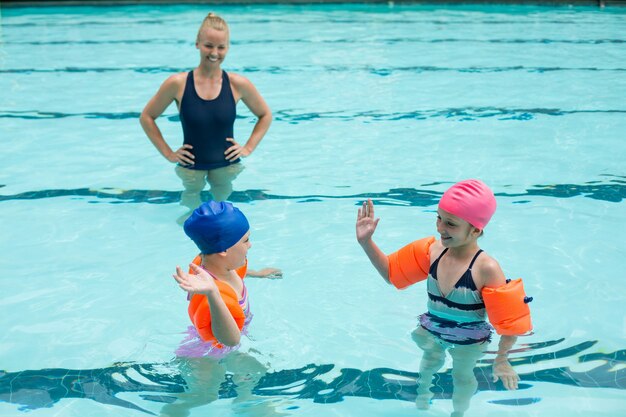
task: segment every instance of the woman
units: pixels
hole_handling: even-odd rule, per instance
[[[208,181],[213,199],[217,201],[225,201],[232,193],[232,182],[243,169],[241,158],[249,156],[256,148],[266,133],[272,121],[271,110],[253,84],[243,76],[223,71],[221,65],[229,51],[229,30],[225,20],[210,12],[197,32],[196,47],[200,53],[200,63],[193,71],[174,74],[166,80],[145,107],[140,117],[141,124],[146,134],[154,145],[167,160],[177,164],[176,173],[181,179],[185,189],[181,197],[181,203],[192,210],[200,204],[200,193]],[[169,147],[155,121],[174,100],[177,104],[183,129],[184,144],[175,151]],[[258,119],[246,143],[242,145],[234,139],[233,128],[236,115],[236,105],[241,100]],[[192,211],[180,219],[182,223]]]

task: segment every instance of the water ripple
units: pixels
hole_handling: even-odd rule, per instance
[[[480,66],[464,67],[412,66],[375,67],[368,65],[357,66],[337,65],[318,66],[314,65],[302,65],[300,66],[250,66],[233,68],[232,72],[243,73],[257,73],[282,74],[310,72],[321,73],[357,73],[362,72],[382,76],[387,76],[398,73],[454,72],[461,73],[481,73],[520,72],[535,73],[558,72],[626,72],[626,68],[573,67],[536,67],[520,65],[485,67]],[[10,68],[0,69],[0,74],[21,74],[50,73],[97,73],[120,72],[125,71],[150,74],[188,72],[189,68],[163,66],[147,67],[73,67],[69,66],[57,68]]]
[[[173,23],[167,19],[140,19],[135,20],[131,19],[103,20],[91,20],[77,21],[72,19],[62,20],[37,20],[17,22],[3,22],[3,26],[7,28],[32,28],[69,26],[73,28],[81,27],[100,26],[110,27],[115,26],[164,25]],[[475,26],[492,25],[521,25],[525,27],[532,23],[537,23],[532,19],[481,19],[477,17],[470,19],[433,19],[429,18],[421,19],[396,17],[383,14],[376,14],[376,19],[386,25],[429,25],[442,26],[465,25]],[[244,23],[257,25],[270,24],[282,24],[302,26],[331,25],[353,25],[362,26],[372,22],[372,15],[355,12],[353,17],[337,17],[327,14],[323,16],[317,15],[300,15],[298,19],[287,19],[275,17],[267,18],[246,19]],[[594,19],[585,20],[582,15],[572,15],[571,18],[555,19],[542,19],[541,24],[568,25],[578,25],[602,22]],[[235,19],[230,19],[231,24],[240,23]],[[373,5],[368,5],[369,9]]]
[[[462,38],[439,38],[397,37],[395,38],[372,38],[354,39],[350,38],[318,39],[295,38],[283,39],[254,39],[234,40],[230,43],[235,46],[262,44],[266,45],[277,44],[331,44],[335,45],[348,44],[357,44],[361,45],[382,44],[388,45],[414,43],[434,44],[445,43],[476,43],[499,44],[570,44],[577,45],[620,44],[626,43],[626,39],[552,39],[548,38],[530,39],[484,39]],[[109,44],[118,45],[153,44],[160,45],[164,44],[185,45],[194,46],[194,41],[182,39],[160,38],[152,38],[148,39],[120,39],[98,40],[85,39],[77,40],[45,40],[41,41],[29,40],[4,40],[4,45],[20,45],[41,46],[60,45],[64,46],[71,45],[105,45]]]
[[[461,121],[467,121],[490,118],[495,118],[499,120],[530,120],[540,116],[563,116],[577,114],[625,114],[626,110],[616,109],[587,109],[569,110],[553,108],[510,108],[488,107],[467,107],[465,108],[431,109],[417,110],[405,112],[383,112],[374,110],[357,112],[338,111],[318,112],[298,112],[292,109],[278,110],[273,114],[275,121],[293,124],[322,120],[360,121],[365,123],[406,120],[423,120],[435,118],[443,118]],[[74,113],[43,111],[0,111],[0,118],[32,120],[38,120],[72,118],[120,120],[139,118],[140,112],[88,112]],[[161,116],[173,122],[180,121],[178,113]],[[237,115],[238,120],[253,119],[253,116]]]
[[[395,188],[385,192],[374,192],[340,195],[307,194],[299,195],[279,195],[256,189],[241,191],[234,191],[228,199],[236,203],[247,203],[266,200],[296,200],[300,203],[313,203],[325,200],[340,199],[355,200],[355,204],[359,205],[368,198],[374,200],[377,205],[412,206],[428,207],[437,205],[443,192],[428,189],[429,186],[447,184],[447,183],[426,184],[420,188]],[[89,203],[130,204],[144,203],[149,204],[171,204],[180,202],[181,191],[151,190],[126,190],[105,187],[96,189],[91,188],[34,190],[11,195],[0,195],[0,202],[19,200],[35,200],[62,197],[77,197],[88,200]],[[603,175],[612,178],[607,181],[590,181],[583,184],[554,184],[536,185],[522,192],[498,192],[494,194],[499,198],[514,199],[513,203],[524,204],[529,202],[528,198],[537,197],[549,197],[561,199],[579,197],[615,203],[619,203],[626,199],[626,177],[613,175]],[[205,201],[211,198],[209,191],[202,191],[201,198]]]
[[[184,357],[165,363],[117,363],[106,368],[88,369],[74,369],[52,368],[11,372],[0,371],[0,401],[15,405],[23,412],[54,407],[64,399],[89,400],[115,407],[121,412],[126,408],[154,415],[146,406],[171,404],[179,398],[201,395],[199,391],[208,389],[205,385],[187,382],[187,379],[213,378],[220,383],[215,396],[221,399],[236,398],[248,390],[263,401],[263,397],[310,400],[318,404],[334,404],[349,398],[360,398],[414,402],[420,381],[419,374],[412,371],[384,367],[371,369],[341,368],[334,364],[310,364],[295,369],[267,370],[251,356],[241,363],[253,363],[248,371],[244,365],[233,373],[211,365],[207,360],[204,366],[190,366]],[[505,393],[508,398],[496,394],[490,403],[518,407],[540,402],[541,397],[528,397],[526,391],[538,383],[565,385],[578,388],[621,390],[626,389],[625,349],[604,353],[588,352],[598,341],[586,341],[576,345],[542,353],[534,352],[515,359],[514,365],[534,365],[542,368],[537,370],[524,369],[519,375],[521,380],[518,392],[507,392],[501,382],[494,384],[491,373],[492,359],[478,360],[476,374],[478,392],[491,391]],[[435,400],[451,399],[454,386],[451,368],[436,374],[433,389]],[[554,362],[558,357],[589,364],[588,369],[581,373],[567,366],[555,367]],[[245,378],[249,387],[236,385],[239,378]],[[549,343],[555,345],[564,341],[560,339]]]

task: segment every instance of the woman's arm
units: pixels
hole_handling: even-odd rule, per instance
[[[184,77],[185,73],[181,73],[170,76],[161,86],[155,95],[152,97],[143,110],[140,117],[140,123],[144,131],[153,144],[157,149],[168,161],[185,165],[190,165],[194,163],[194,156],[190,151],[192,145],[184,145],[174,152],[166,142],[161,132],[156,123],[156,120],[176,98],[181,86],[181,78],[184,83]]]
[[[226,139],[234,144],[225,151],[226,159],[232,161],[240,157],[246,157],[254,151],[267,132],[272,121],[272,114],[269,107],[261,95],[252,83],[246,78],[237,74],[230,74],[230,79],[234,88],[235,101],[241,99],[248,108],[258,119],[246,144],[242,146],[237,143],[233,138]]]

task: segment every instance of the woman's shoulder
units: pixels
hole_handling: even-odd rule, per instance
[[[248,88],[246,87],[252,86],[252,82],[244,76],[236,73],[228,72],[227,71],[227,75],[229,80],[231,84],[237,88]]]
[[[164,82],[164,84],[167,84],[180,85],[185,83],[189,72],[180,72],[170,75]]]
[[[243,99],[245,100],[250,97],[255,97],[258,93],[255,87],[252,82],[245,77],[239,74],[233,73],[228,72],[227,75],[236,100]]]
[[[163,97],[167,97],[169,101],[169,99],[176,99],[181,94],[185,86],[186,81],[188,72],[182,72],[170,75],[161,85],[157,94],[157,96]]]

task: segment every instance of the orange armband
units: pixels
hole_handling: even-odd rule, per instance
[[[482,295],[489,320],[499,335],[506,335],[510,336],[523,335],[529,333],[532,329],[530,310],[528,304],[533,298],[526,296],[521,278],[514,280],[507,280],[506,284],[497,288],[492,288],[484,287],[482,290]]]
[[[213,334],[212,329],[210,310],[207,297],[201,294],[195,294],[191,297],[188,309],[188,314],[201,339],[206,342],[213,342],[219,346],[220,345]],[[244,325],[246,317],[238,301],[237,295],[231,286],[219,280],[214,280],[217,286],[221,297],[235,321],[240,332]],[[243,279],[245,276],[247,268],[247,263],[243,266],[235,271]],[[193,261],[194,264],[201,265],[201,257],[197,256]],[[191,268],[189,273],[192,273]]]
[[[430,266],[430,259],[429,248],[435,242],[435,238],[431,236],[411,243],[388,256],[389,281],[398,289],[403,289],[413,284],[421,281],[427,278]]]

